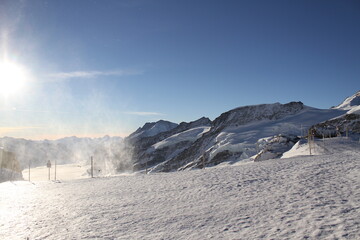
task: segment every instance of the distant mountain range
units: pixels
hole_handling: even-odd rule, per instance
[[[223,113],[213,121],[204,117],[191,122],[183,122],[178,124],[163,120],[146,124],[124,139],[119,137],[87,138],[70,137],[52,141],[48,140],[36,141],[6,137],[0,138],[0,147],[9,152],[14,153],[22,169],[31,166],[43,166],[49,160],[58,164],[77,163],[85,165],[89,163],[90,156],[94,156],[98,169],[105,174],[112,174],[117,172],[133,170],[138,171],[146,170],[150,172],[165,172],[213,166],[226,161],[238,161],[244,159],[252,158],[257,161],[280,157],[311,129],[317,137],[325,137],[348,133],[353,134],[360,134],[360,91],[345,99],[340,105],[328,109],[318,109],[307,106],[300,102],[291,102],[286,104],[274,103],[240,107]]]

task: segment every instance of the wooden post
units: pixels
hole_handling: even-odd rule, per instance
[[[51,167],[51,163],[50,159],[47,163],[48,173],[48,180],[50,180],[50,169]]]
[[[93,178],[93,156],[91,156],[91,178]]]

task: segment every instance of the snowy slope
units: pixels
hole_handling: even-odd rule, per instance
[[[181,132],[177,134],[175,134],[155,144],[148,150],[151,151],[173,145],[183,141],[188,141],[193,142],[203,135],[205,133],[210,130],[210,126],[201,126],[203,127],[198,127]]]
[[[58,182],[8,182],[0,184],[0,239],[76,239],[229,239],[360,239],[359,221],[360,217],[360,154],[358,149],[349,148],[345,151],[323,156],[307,156],[288,159],[281,159],[210,168],[200,170],[144,175],[137,175]]]

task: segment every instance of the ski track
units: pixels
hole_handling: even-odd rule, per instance
[[[280,159],[200,170],[142,175],[123,176],[55,182],[8,182],[0,184],[0,239],[8,240],[25,239],[104,239],[360,239],[360,153],[352,151],[339,154],[297,157],[289,159]]]

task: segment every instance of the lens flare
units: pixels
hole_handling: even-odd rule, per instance
[[[20,65],[10,62],[4,61],[6,62],[0,62],[0,92],[1,94],[6,96],[15,94],[19,92],[24,86],[26,82],[27,78],[27,74],[25,69]]]

